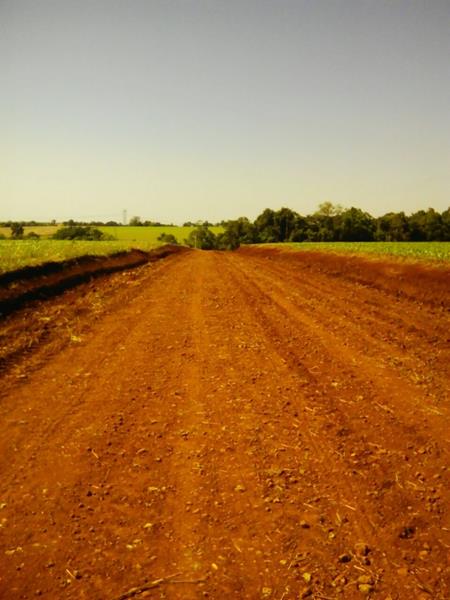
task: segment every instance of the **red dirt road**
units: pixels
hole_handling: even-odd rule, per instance
[[[431,272],[425,297],[421,281],[395,264],[382,277],[375,261],[360,261],[358,280],[326,259],[253,251],[214,253],[191,251],[128,272],[109,276],[19,312],[3,322],[4,373],[0,403],[0,597],[7,599],[42,597],[96,599],[155,598],[268,599],[273,600],[354,598],[443,600],[450,598],[449,441],[449,312],[444,300],[446,278],[436,270],[436,290]]]

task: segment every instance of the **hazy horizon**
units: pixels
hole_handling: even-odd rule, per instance
[[[215,222],[244,215],[253,219],[264,209],[286,206],[304,215],[312,212],[324,201],[361,208],[376,216],[392,211],[412,212],[432,207],[441,212],[450,206],[450,83],[448,61],[450,54],[450,4],[447,0],[417,1],[286,1],[246,0],[222,2],[207,0],[121,2],[114,0],[0,0],[0,68],[2,75],[0,101],[0,220],[122,220],[122,211],[150,220],[179,223],[203,219]]]

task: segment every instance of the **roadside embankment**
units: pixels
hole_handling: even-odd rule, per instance
[[[10,314],[29,301],[38,299],[42,300],[56,295],[98,276],[137,267],[149,262],[153,262],[187,249],[172,245],[166,245],[149,252],[134,249],[128,252],[119,252],[106,257],[88,255],[60,262],[49,262],[41,265],[26,267],[0,275],[0,316]]]

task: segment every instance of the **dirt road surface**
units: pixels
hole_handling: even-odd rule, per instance
[[[192,599],[321,599],[442,600],[450,598],[449,467],[449,351],[448,270],[429,275],[427,285],[397,264],[380,266],[375,260],[359,262],[360,270],[327,265],[332,260],[250,250],[233,253],[186,252],[134,270],[113,274],[17,312],[2,323],[3,378],[0,403],[0,598],[105,599],[145,598]]]

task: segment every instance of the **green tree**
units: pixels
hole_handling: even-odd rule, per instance
[[[255,226],[245,217],[241,217],[237,219],[225,222],[223,226],[227,234],[229,239],[237,239],[240,244],[247,244],[256,243],[258,240],[258,234]]]
[[[375,225],[375,221],[371,215],[357,208],[352,207],[344,211],[339,216],[339,231],[338,238],[342,241],[371,241],[374,239]]]
[[[275,212],[271,209],[265,209],[256,219],[254,223],[256,229],[258,234],[259,241],[264,243],[279,242],[279,234],[276,228],[275,221]]]
[[[443,233],[442,241],[450,241],[450,208],[447,209],[447,210],[441,213],[441,219],[442,223]]]
[[[98,229],[90,226],[70,226],[68,227],[63,227],[53,234],[52,239],[84,240],[99,241],[102,240],[113,240],[114,236],[107,235]]]
[[[177,239],[174,235],[169,233],[164,232],[158,236],[157,240],[162,242],[166,244],[173,244],[177,245],[178,243]]]
[[[339,222],[339,218],[343,211],[343,208],[339,205],[334,205],[330,202],[325,202],[320,204],[318,209],[311,217],[314,222],[313,230],[315,231],[314,236],[317,241],[334,241],[337,239],[338,235],[337,231]]]
[[[289,240],[295,228],[296,218],[298,217],[297,213],[286,207],[283,207],[277,211],[270,209],[265,209],[256,219],[254,225],[256,230],[258,241],[265,243],[283,242]]]
[[[437,241],[444,240],[446,236],[446,226],[440,214],[430,207],[427,211],[421,210],[411,215],[409,219],[409,225],[411,233],[411,240],[416,241]]]
[[[388,213],[377,219],[376,226],[375,239],[379,241],[408,241],[410,238],[410,232],[408,220],[403,211],[398,213]]]
[[[188,237],[185,241],[186,245],[198,249],[209,250],[213,249],[217,247],[217,239],[215,235],[208,227],[203,224],[196,226],[190,233]]]
[[[295,228],[295,224],[298,214],[288,208],[283,207],[278,211],[276,211],[274,216],[275,226],[278,231],[278,237],[280,242],[288,241],[291,235]]]
[[[240,247],[240,242],[239,237],[236,232],[231,229],[226,229],[224,232],[220,233],[216,236],[216,245],[217,249],[224,250],[235,250]]]
[[[308,219],[299,215],[295,218],[294,228],[289,238],[289,242],[301,242],[307,240]]]

